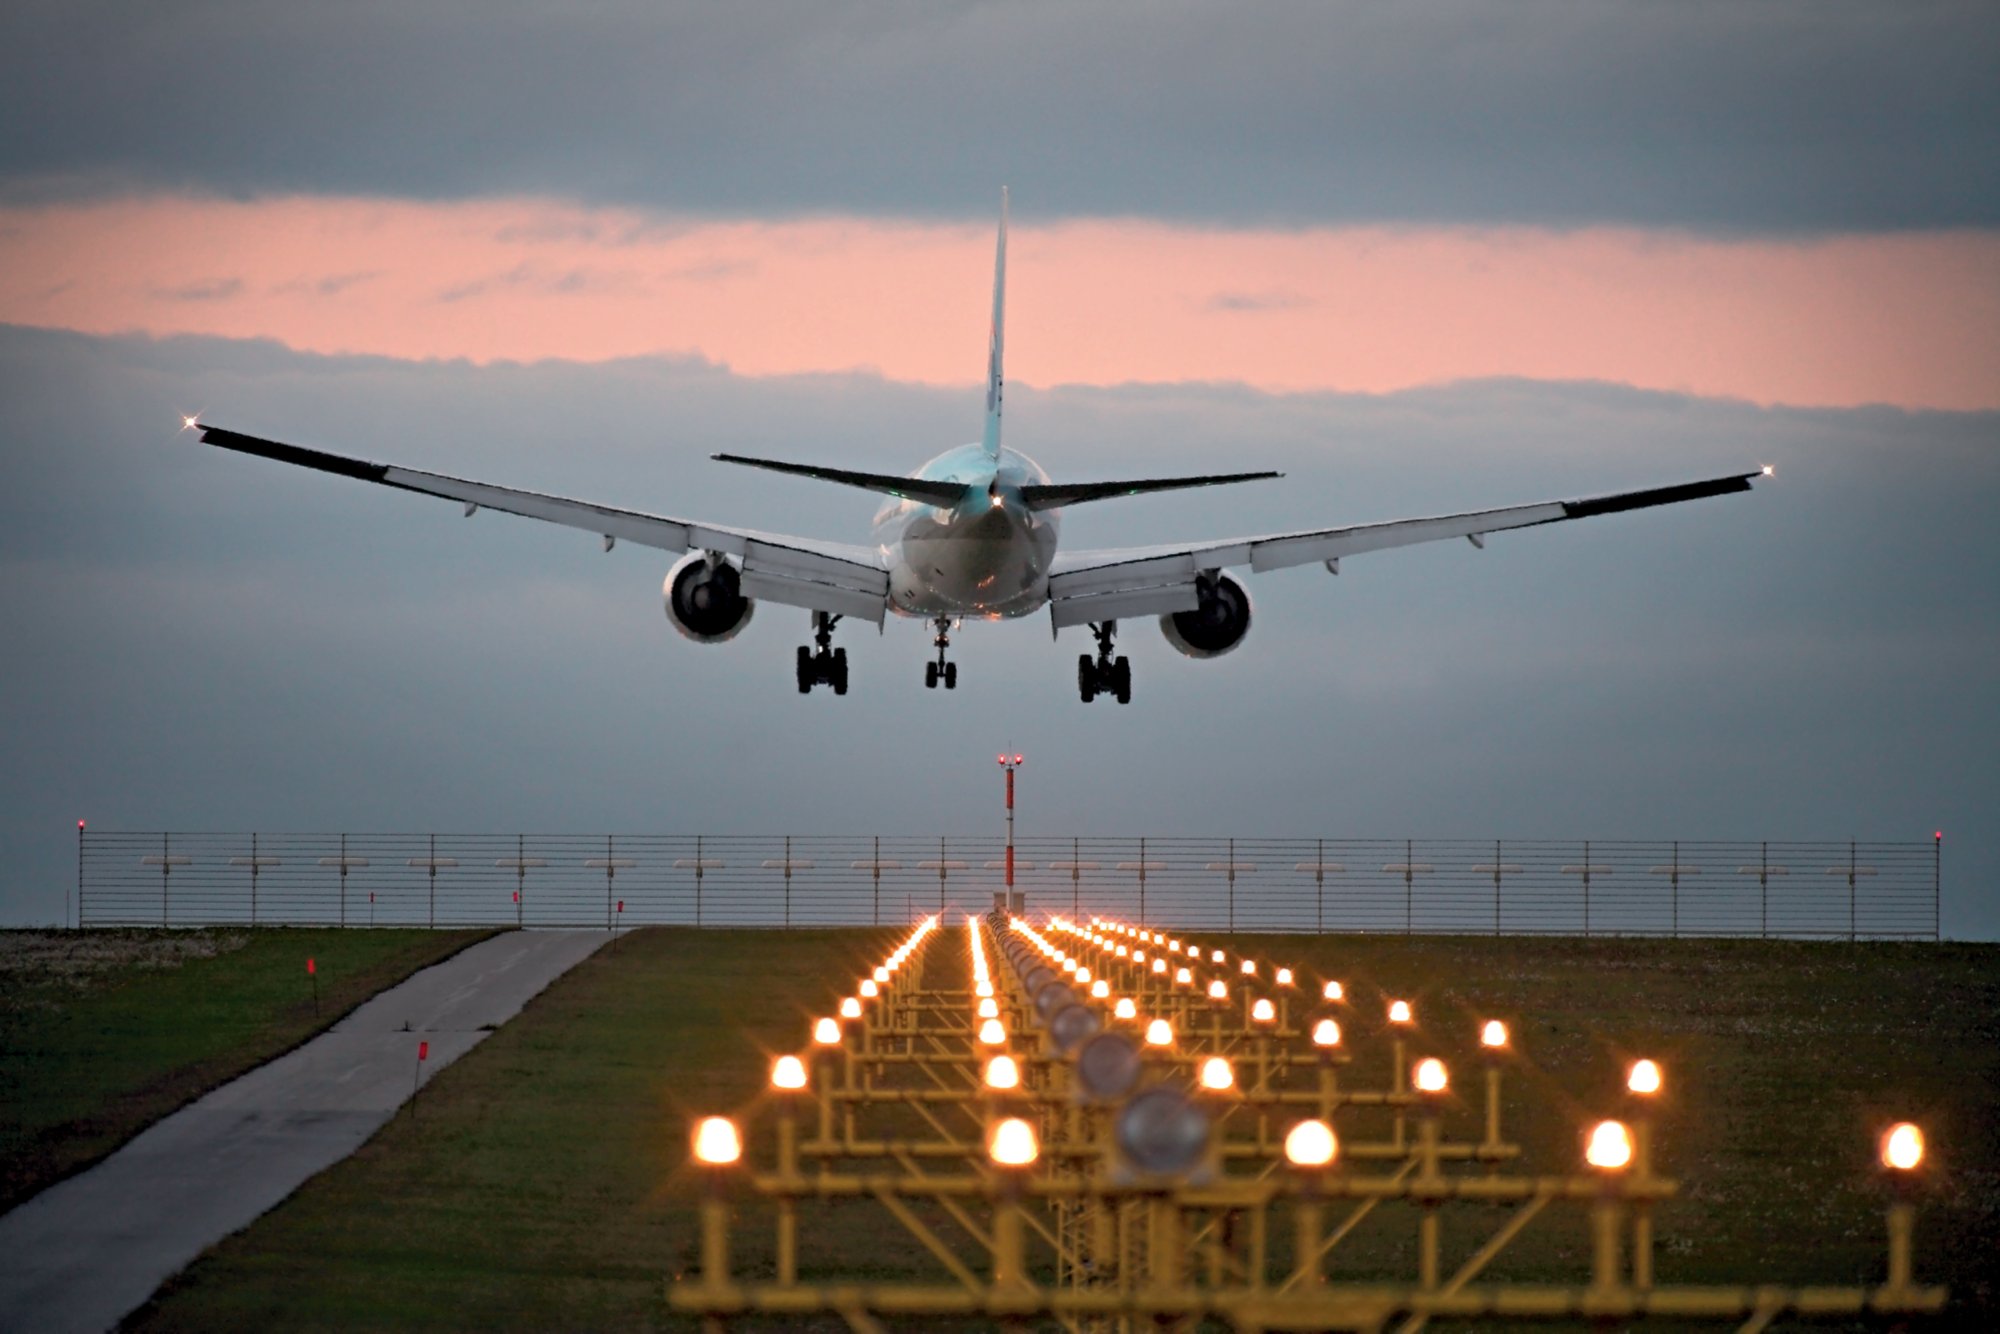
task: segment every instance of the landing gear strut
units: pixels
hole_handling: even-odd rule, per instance
[[[822,683],[831,685],[837,695],[846,695],[848,686],[848,666],[844,648],[831,648],[832,630],[841,618],[837,615],[814,610],[812,619],[815,647],[800,646],[797,651],[797,684],[800,694],[810,693],[814,686]]]
[[[1126,656],[1112,657],[1116,621],[1107,621],[1099,623],[1091,623],[1090,627],[1099,647],[1095,659],[1089,654],[1079,655],[1078,684],[1080,698],[1086,703],[1092,702],[1099,693],[1113,694],[1120,704],[1129,704],[1131,696],[1131,674],[1129,660]]]
[[[937,632],[934,641],[937,652],[937,660],[925,666],[925,687],[935,689],[941,682],[946,689],[956,689],[956,664],[947,661],[952,621],[948,616],[939,615],[933,622]]]

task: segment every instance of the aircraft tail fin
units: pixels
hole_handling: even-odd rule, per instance
[[[1002,209],[997,240],[986,393],[986,412],[982,445],[988,457],[997,461],[1000,451],[1003,390],[1004,304],[1006,241],[1008,193],[1002,186]]]

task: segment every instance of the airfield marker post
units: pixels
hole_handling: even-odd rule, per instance
[[[77,822],[78,853],[77,862],[76,912],[76,925],[80,929],[83,912],[84,878],[83,867],[86,821],[80,818]],[[70,921],[70,907],[67,890],[64,913],[64,927],[68,928]]]
[[[311,981],[313,996],[315,1020],[319,1019],[320,1013],[319,990],[317,983],[316,966],[314,958],[309,956],[306,962],[306,970]]]

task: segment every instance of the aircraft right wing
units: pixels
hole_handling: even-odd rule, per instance
[[[741,563],[741,591],[753,598],[861,619],[881,626],[887,611],[888,575],[871,549],[682,520],[362,460],[271,440],[197,422],[203,443],[358,480],[461,502],[467,518],[483,508],[551,522],[600,534],[608,551],[618,539],[675,553],[699,549],[734,556]]]
[[[1245,564],[1255,573],[1319,561],[1338,574],[1338,561],[1346,556],[1452,538],[1465,538],[1481,548],[1488,533],[1627,511],[1750,490],[1753,479],[1771,474],[1768,469],[1670,486],[1571,501],[1556,501],[1469,513],[1170,546],[1077,552],[1059,555],[1048,583],[1053,628],[1124,618],[1195,610],[1199,600],[1196,580],[1206,571]]]

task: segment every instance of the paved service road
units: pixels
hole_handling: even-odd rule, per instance
[[[419,1041],[430,1043],[424,1079],[466,1052],[556,979],[608,940],[607,932],[514,932],[482,942],[376,996],[317,1039],[241,1077],[152,1126],[102,1163],[41,1193],[0,1219],[0,1331],[101,1331],[112,1327],[208,1246],[253,1221],[313,1176],[363,1144],[412,1095]]]

